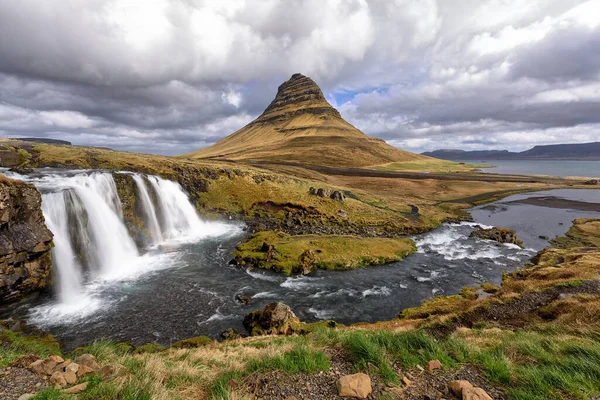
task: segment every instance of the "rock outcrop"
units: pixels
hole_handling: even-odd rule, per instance
[[[6,303],[20,299],[30,293],[46,287],[50,283],[52,262],[51,258],[52,234],[46,226],[41,209],[41,194],[32,186],[0,175],[0,303]]]
[[[518,238],[516,233],[514,230],[507,228],[495,228],[485,229],[481,227],[477,227],[471,234],[470,237],[496,241],[500,243],[509,244],[513,244],[523,248],[523,242]]]
[[[275,302],[265,306],[264,310],[257,310],[247,315],[244,319],[243,323],[251,336],[256,336],[270,334],[282,334],[287,335],[293,333],[296,327],[301,325],[300,321],[288,305],[280,302]]]

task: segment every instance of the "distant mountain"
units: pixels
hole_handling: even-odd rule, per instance
[[[11,139],[22,141],[38,143],[50,144],[59,145],[72,145],[72,143],[68,141],[56,139],[44,138],[34,138],[26,137],[24,138],[13,138]]]
[[[600,160],[600,142],[592,142],[594,143],[545,145],[536,146],[529,150],[521,152],[510,152],[506,150],[493,150],[467,151],[455,149],[443,149],[422,153],[422,155],[441,159],[457,161],[472,160],[499,160],[522,159],[557,160]]]
[[[310,78],[299,74],[295,74],[281,85],[273,101],[258,118],[239,130],[211,146],[182,156],[195,159],[203,158],[244,161],[258,161],[276,163],[293,163],[345,167],[359,167],[406,161],[428,162],[429,158],[393,147],[382,140],[368,136],[344,120],[338,111],[327,102],[319,86]]]

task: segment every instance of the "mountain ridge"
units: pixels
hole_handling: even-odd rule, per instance
[[[276,96],[261,115],[245,126],[211,146],[181,156],[194,159],[217,159],[269,163],[294,162],[303,164],[348,167],[360,167],[406,161],[423,161],[429,158],[393,147],[382,140],[368,136],[343,119],[340,113],[328,103],[318,85],[310,78],[297,73],[279,86]]]
[[[454,161],[483,159],[494,160],[577,160],[600,160],[600,142],[591,142],[589,143],[542,145],[535,146],[528,150],[521,152],[510,152],[507,150],[488,150],[468,151],[457,149],[441,149],[429,152],[424,152],[420,154],[431,157]]]

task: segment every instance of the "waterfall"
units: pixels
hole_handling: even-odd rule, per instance
[[[76,299],[80,291],[82,282],[81,269],[71,244],[68,223],[67,208],[65,200],[66,192],[44,194],[44,199],[42,205],[42,210],[44,214],[48,228],[54,233],[54,247],[52,251],[53,262],[61,267],[56,269],[57,273],[57,278],[58,292],[61,302],[68,302]]]
[[[141,274],[170,267],[177,255],[172,252],[163,253],[159,244],[173,241],[190,243],[209,236],[220,236],[239,232],[237,227],[227,224],[201,221],[186,194],[178,183],[165,180],[159,177],[128,173],[132,178],[135,192],[134,199],[129,199],[124,209],[112,172],[42,171],[29,176],[7,173],[15,178],[24,180],[36,186],[42,192],[42,210],[49,229],[54,233],[54,247],[52,251],[57,301],[32,309],[32,319],[41,323],[66,321],[84,317],[105,307],[111,303],[100,294],[116,282],[134,279]],[[130,226],[132,233],[140,232],[147,235],[155,246],[143,255],[138,248],[125,222],[124,211],[130,216],[132,212],[143,221],[144,226]],[[178,246],[166,246],[171,250]]]
[[[157,196],[160,205],[163,228],[166,238],[171,239],[176,239],[195,234],[201,234],[204,227],[195,210],[189,201],[188,197],[183,191],[178,183],[162,179],[155,176],[149,176],[148,178]]]
[[[142,204],[142,207],[144,212],[145,222],[150,232],[151,238],[154,245],[161,244],[164,240],[163,235],[158,220],[156,210],[152,202],[145,183],[143,177],[137,174],[132,177],[136,183],[140,200]]]

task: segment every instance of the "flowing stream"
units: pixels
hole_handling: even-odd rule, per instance
[[[500,284],[502,271],[510,271],[523,265],[552,238],[565,233],[574,218],[600,217],[599,192],[592,190],[556,190],[515,196],[470,210],[476,223],[446,224],[431,232],[413,237],[419,250],[398,263],[341,272],[317,271],[309,276],[289,277],[267,271],[245,269],[227,264],[236,245],[244,238],[240,224],[205,222],[200,219],[185,193],[178,184],[158,177],[126,173],[133,178],[136,200],[147,240],[140,244],[125,223],[126,201],[121,199],[112,173],[96,171],[42,171],[33,175],[12,177],[25,179],[38,187],[43,195],[42,207],[49,229],[55,234],[53,256],[56,276],[53,291],[26,302],[1,310],[4,317],[27,318],[32,323],[55,334],[68,349],[102,338],[131,341],[137,345],[149,342],[168,344],[183,338],[201,335],[217,338],[224,329],[231,327],[243,330],[241,322],[246,314],[273,301],[282,301],[290,305],[301,319],[308,321],[333,318],[342,323],[369,322],[394,318],[402,308],[415,306],[436,295],[457,293],[464,286],[489,282]],[[496,225],[516,229],[526,249],[468,237],[476,225]],[[239,303],[239,296],[248,299],[248,305]]]

